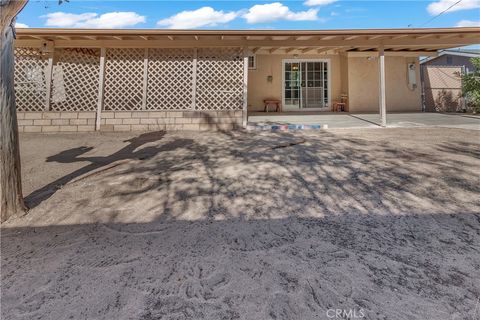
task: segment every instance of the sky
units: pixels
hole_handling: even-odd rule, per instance
[[[182,1],[167,0],[133,1],[102,1],[70,0],[59,5],[57,1],[31,0],[17,18],[17,27],[86,28],[141,28],[204,29],[338,29],[361,28],[403,28],[480,26],[480,0],[446,0],[424,1],[411,0],[397,1],[382,0],[374,1],[310,0],[296,1],[292,0],[284,1]],[[445,9],[454,6],[442,14]]]

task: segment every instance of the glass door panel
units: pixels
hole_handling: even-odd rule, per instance
[[[313,61],[298,61],[294,62],[284,62],[284,106],[286,110],[317,109],[325,109],[328,105],[328,86],[327,79],[328,75],[327,62]]]

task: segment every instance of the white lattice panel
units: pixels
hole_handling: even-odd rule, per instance
[[[235,48],[226,48],[222,49],[198,49],[197,76],[196,109],[201,110],[218,110],[241,109],[243,105],[243,57],[241,49]]]
[[[93,111],[97,109],[100,50],[94,49],[75,48],[73,49],[66,49],[59,51],[54,63],[52,75],[52,92],[50,109],[57,111]]]
[[[192,95],[193,85],[193,59],[194,49],[149,49],[147,99],[147,109],[154,110],[177,109],[190,109],[192,106],[193,93]]]
[[[45,109],[46,101],[46,87],[45,74],[48,63],[48,57],[38,49],[34,48],[15,48],[15,71],[14,78],[15,84],[16,106],[19,111],[42,111]]]
[[[143,87],[143,83],[144,49],[107,49],[106,54],[105,79],[104,104],[104,109],[109,110],[137,110],[142,109]]]

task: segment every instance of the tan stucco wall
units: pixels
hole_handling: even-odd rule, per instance
[[[378,59],[369,60],[365,57],[349,57],[337,55],[300,55],[298,59],[331,59],[331,102],[338,100],[343,92],[349,96],[349,112],[378,112]],[[387,111],[421,111],[420,69],[418,63],[418,58],[402,57],[386,57],[386,87]],[[249,70],[248,81],[248,111],[263,111],[263,100],[267,98],[282,99],[282,59],[294,59],[293,55],[262,55],[257,55],[257,70]],[[417,88],[412,91],[407,87],[407,63],[416,62]],[[266,81],[269,74],[273,77],[272,82]]]
[[[276,54],[268,55],[260,54],[256,56],[257,60],[257,70],[249,70],[248,79],[248,111],[263,111],[263,100],[269,98],[282,99],[282,59],[293,59],[294,55],[280,55]],[[340,57],[337,55],[300,55],[300,59],[331,59],[331,82],[330,87],[332,100],[337,100],[341,92],[340,65]],[[268,82],[267,77],[272,76],[272,82]]]
[[[421,111],[421,98],[420,69],[418,63],[418,58],[394,57],[385,57],[386,81],[386,99],[387,111]],[[348,60],[348,85],[349,107],[349,112],[377,112],[378,108],[379,80],[378,59],[373,59],[369,60],[364,57],[358,57],[354,58],[350,57]],[[407,67],[408,63],[412,63],[416,62],[416,68],[417,88],[413,91],[408,88]]]

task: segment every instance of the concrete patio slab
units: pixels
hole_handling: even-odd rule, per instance
[[[371,128],[380,126],[380,118],[379,114],[360,114],[338,113],[327,113],[323,114],[313,113],[254,113],[248,117],[249,125],[288,125],[292,124],[297,125],[319,125],[323,127],[327,125],[328,128]],[[454,114],[428,113],[387,113],[387,126],[392,127],[445,127],[471,129],[480,130],[480,117],[474,115]]]

